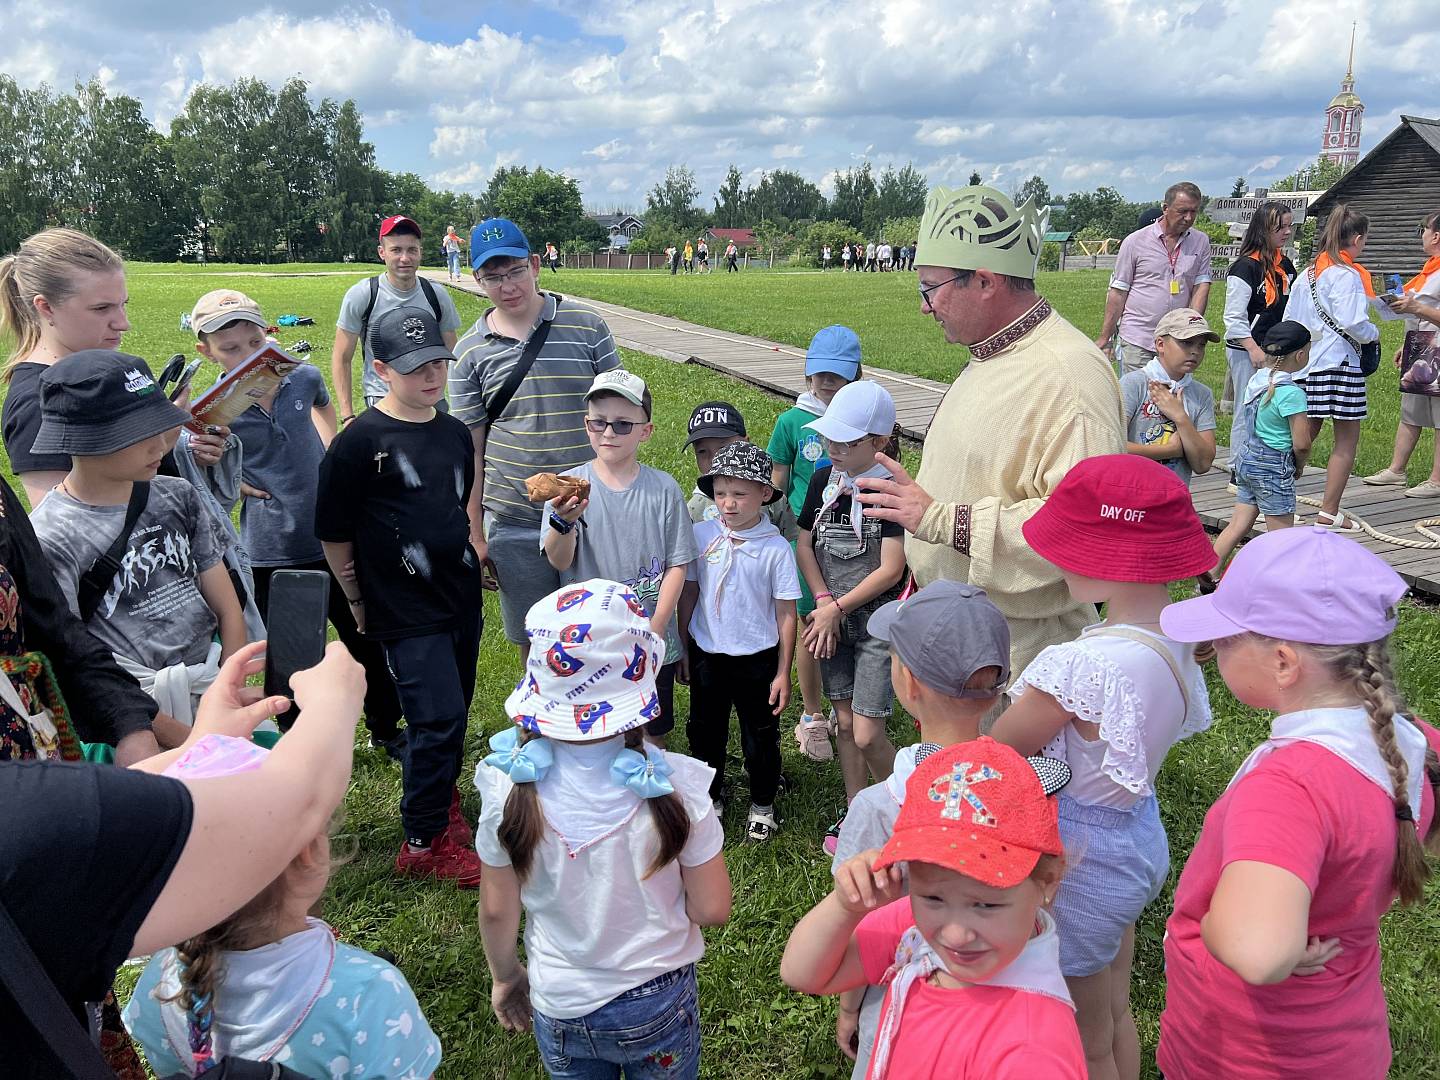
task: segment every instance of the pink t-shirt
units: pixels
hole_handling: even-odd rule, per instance
[[[1125,341],[1149,350],[1154,350],[1155,331],[1161,317],[1171,310],[1191,305],[1194,288],[1212,281],[1211,244],[1208,235],[1193,227],[1182,237],[1174,254],[1168,250],[1163,239],[1163,222],[1158,222],[1131,233],[1121,242],[1109,287],[1128,292],[1118,330],[1119,336]]]
[[[1343,1076],[1364,1080],[1385,1077],[1391,1058],[1386,1002],[1380,976],[1379,919],[1391,907],[1396,823],[1392,800],[1380,787],[1338,756],[1313,743],[1296,742],[1271,752],[1214,803],[1179,881],[1165,941],[1166,995],[1157,1058],[1168,1080],[1225,1076],[1229,1080],[1269,1080]],[[1201,939],[1201,924],[1224,866],[1235,861],[1256,861],[1283,868],[1303,880],[1312,894],[1308,935],[1340,939],[1344,951],[1319,975],[1290,978],[1271,986],[1250,986],[1212,956]],[[1436,812],[1429,784],[1423,785],[1422,836]],[[1440,749],[1440,732],[1422,725],[1431,745]]]
[[[1055,998],[1011,988],[975,986],[962,989],[942,988],[918,980],[911,986],[892,1047],[888,1075],[907,1080],[1032,1080],[1083,1080],[1088,1073],[1072,1007]],[[868,984],[878,986],[892,963],[902,935],[915,924],[909,899],[904,897],[864,917],[854,934]],[[883,1009],[891,1007],[888,988]]]

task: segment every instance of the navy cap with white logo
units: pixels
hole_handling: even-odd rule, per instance
[[[99,456],[111,454],[178,427],[193,419],[187,411],[169,402],[156,385],[144,359],[112,350],[92,349],[73,353],[46,369],[40,378],[41,426],[31,449],[35,453],[67,453],[73,456]]]
[[[744,417],[734,405],[723,401],[704,402],[695,407],[689,420],[686,444],[688,446],[701,439],[710,438],[727,438],[747,435]]]

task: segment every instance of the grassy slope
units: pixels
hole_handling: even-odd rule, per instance
[[[836,769],[807,762],[787,746],[786,765],[796,791],[784,801],[785,826],[775,841],[763,848],[734,843],[726,850],[737,898],[730,924],[707,933],[708,949],[701,971],[707,1078],[848,1076],[832,1043],[832,1003],[790,994],[778,981],[778,957],[791,926],[828,888],[828,863],[817,842],[842,798]],[[532,1041],[502,1033],[491,1017],[472,894],[396,880],[388,868],[398,841],[399,771],[361,741],[347,807],[347,832],[355,835],[359,854],[336,872],[325,915],[354,944],[394,951],[446,1047],[443,1077],[539,1076]],[[805,345],[814,329],[836,319],[857,325],[875,364],[945,377],[958,358],[914,312],[913,277],[755,274],[733,281],[571,273],[559,279],[566,289]],[[1433,890],[1427,906],[1390,915],[1384,928],[1385,973],[1396,1053],[1394,1077],[1432,1076],[1433,1050],[1440,1036],[1440,915]],[[1212,677],[1216,726],[1174,751],[1161,779],[1161,798],[1177,873],[1207,810],[1249,748],[1264,736],[1264,720],[1240,707]],[[694,460],[683,452],[684,425],[693,402],[725,397],[742,407],[757,438],[768,432],[784,403],[712,373],[626,353],[625,362],[650,381],[657,403],[657,431],[642,457],[689,484]],[[192,345],[177,320],[218,279],[183,275],[181,267],[135,267],[131,275],[133,330],[124,346],[156,364]],[[306,337],[317,347],[312,359],[327,373],[333,320],[346,281],[334,278],[250,277],[237,281],[272,317],[287,312],[312,315],[319,325],[283,331],[284,344]],[[498,611],[489,604],[466,761],[472,766],[483,753],[485,735],[505,724],[501,703],[519,672],[514,652],[498,635]],[[1430,661],[1440,650],[1440,617],[1409,604],[1396,639],[1402,686],[1420,713],[1440,717],[1440,679]],[[1141,923],[1133,996],[1148,1060],[1152,1061],[1164,986],[1160,942],[1170,898],[1167,893]],[[1062,310],[1093,331],[1104,281],[1075,273],[1042,283]],[[913,728],[901,717],[891,727],[899,741],[913,741]],[[466,322],[479,315],[479,302],[457,298]],[[743,824],[738,808],[726,823],[734,835]],[[1388,443],[1391,428],[1368,436]]]

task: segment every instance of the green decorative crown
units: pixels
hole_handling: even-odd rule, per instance
[[[996,189],[977,185],[958,188],[935,187],[929,194],[920,225],[915,261],[919,264],[967,270],[983,269],[1019,278],[1034,279],[1048,219],[1048,207],[1038,209],[1033,198],[1017,209],[1011,199]]]

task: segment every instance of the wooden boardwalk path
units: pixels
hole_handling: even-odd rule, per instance
[[[803,349],[581,297],[604,316],[618,345],[680,363],[697,363],[792,400],[805,389]],[[1412,527],[1416,520],[1440,516],[1440,499],[1409,499],[1399,487],[1371,487],[1352,477],[1341,505],[1383,533],[1422,541],[1426,539]],[[866,366],[866,376],[886,386],[896,401],[898,422],[905,437],[922,442],[934,412],[948,387],[941,382]],[[1420,597],[1440,603],[1440,550],[1401,547],[1355,533],[1356,540],[1383,557]],[[1223,446],[1215,467],[1192,481],[1191,488],[1196,510],[1207,529],[1218,533],[1228,521],[1236,500],[1227,490],[1228,476]],[[1324,487],[1324,470],[1310,466],[1297,485],[1298,494],[1318,499]],[[469,278],[458,284],[447,281],[444,271],[423,271],[426,275],[453,288],[477,294],[480,288]],[[1313,521],[1315,508],[1301,505],[1301,518]]]

